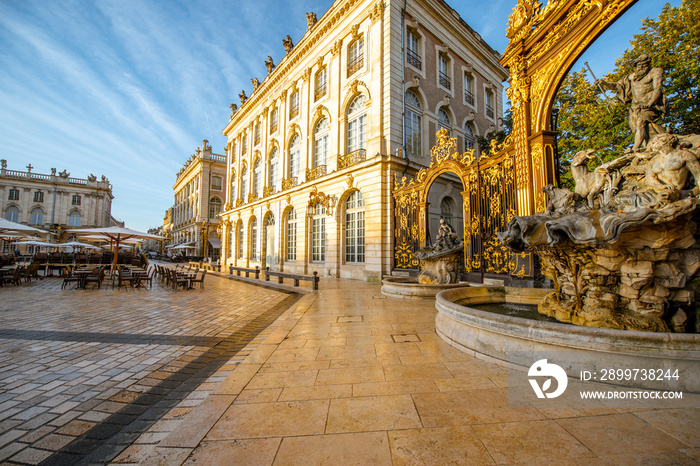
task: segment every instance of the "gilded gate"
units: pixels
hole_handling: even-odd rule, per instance
[[[513,274],[520,277],[530,276],[529,255],[516,257],[507,251],[497,238],[496,233],[502,231],[515,214],[515,167],[511,140],[507,139],[500,145],[492,144],[490,155],[477,158],[473,149],[460,154],[456,149],[456,138],[450,138],[446,129],[437,132],[437,143],[431,150],[431,162],[429,166],[421,170],[408,182],[404,176],[400,181],[395,178],[393,195],[395,204],[395,237],[394,268],[399,269],[417,269],[420,265],[415,253],[427,244],[426,224],[428,201],[428,193],[433,182],[442,174],[450,172],[458,176],[462,183],[464,229],[463,233],[465,252],[464,266],[467,273],[483,273],[493,275],[504,275]]]

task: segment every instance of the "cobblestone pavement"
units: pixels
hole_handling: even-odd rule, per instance
[[[252,286],[209,274],[203,289],[173,291],[154,281],[153,289],[113,289],[107,285],[98,290],[61,289],[62,278],[48,278],[23,285],[0,287],[0,461],[7,464],[50,464],[107,463],[138,439],[155,441],[204,400],[209,394],[274,328],[274,320],[300,298],[299,294]]]

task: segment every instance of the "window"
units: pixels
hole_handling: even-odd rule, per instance
[[[237,146],[234,141],[233,143],[232,141],[231,148],[231,163],[233,164],[236,158],[237,152]]]
[[[254,127],[254,145],[258,145],[260,142],[261,134],[260,123],[256,123]]]
[[[268,186],[277,188],[277,183],[279,176],[279,150],[275,147],[270,154],[269,163],[269,175]]]
[[[407,63],[417,69],[421,71],[422,62],[421,64],[420,47],[420,40],[418,36],[413,31],[408,31],[407,38]]]
[[[260,158],[258,158],[255,163],[253,171],[253,184],[252,191],[258,198],[262,198],[262,189],[263,185],[262,180],[262,164]]]
[[[365,103],[366,99],[364,95],[358,95],[352,102],[349,108],[347,118],[348,122],[347,139],[347,150],[349,154],[357,149],[361,149],[365,147],[366,137],[366,112]]]
[[[441,202],[441,216],[445,221],[447,223],[451,225],[452,223],[452,206],[449,198],[444,198]]]
[[[438,59],[438,75],[440,87],[441,86],[449,91],[451,88],[451,81],[449,65],[449,59],[445,54],[440,53]]]
[[[326,117],[322,117],[317,123],[314,130],[314,161],[313,166],[317,167],[322,165],[326,165],[328,152],[329,125],[329,121]]]
[[[246,203],[245,202],[247,197],[247,180],[248,172],[247,167],[244,167],[241,174],[241,178],[240,182],[241,186],[241,196],[242,202]]]
[[[315,77],[315,101],[326,95],[327,91],[327,68],[323,67],[316,72]]]
[[[271,111],[270,116],[270,134],[272,134],[276,132],[278,128],[279,117],[279,113],[277,108],[276,108]]]
[[[468,122],[465,126],[465,148],[468,149],[475,149],[475,142],[476,140],[473,129],[469,123]]]
[[[300,164],[301,146],[301,137],[297,134],[295,134],[290,142],[289,149],[289,172],[288,174],[289,178],[298,177],[299,173]]]
[[[324,206],[318,203],[314,207],[314,213],[312,219],[312,262],[325,262],[325,220],[326,210]]]
[[[38,191],[34,193],[34,202],[43,202],[44,200],[44,193],[39,191]]]
[[[364,63],[364,39],[361,37],[350,44],[348,48],[348,59],[347,76],[349,77],[362,68]]]
[[[222,188],[222,178],[218,176],[213,176],[212,179],[212,189],[219,190],[223,189]]]
[[[290,95],[290,100],[289,119],[291,120],[299,114],[299,110],[300,100],[299,91],[295,91]]]
[[[474,83],[473,77],[469,74],[465,72],[464,79],[464,102],[469,105],[474,106],[475,103],[473,91],[473,81]]]
[[[238,258],[243,260],[244,256],[244,232],[243,228],[242,223],[240,220],[237,226],[238,248]]]
[[[287,221],[286,230],[287,234],[286,241],[286,261],[296,261],[296,249],[297,227],[297,219],[295,210],[293,208],[288,211],[287,217]]]
[[[213,197],[210,199],[209,206],[209,218],[212,219],[216,219],[216,217],[221,211],[222,205],[222,201],[217,197]]]
[[[5,218],[6,220],[11,221],[17,223],[19,222],[19,214],[20,212],[18,207],[15,206],[11,206],[6,209]]]
[[[81,196],[79,195],[73,195],[71,205],[73,205],[77,206],[81,205]]]
[[[228,253],[229,258],[233,259],[235,256],[235,238],[236,238],[235,234],[235,230],[231,230],[229,236],[229,255]]]
[[[345,261],[348,263],[363,263],[365,259],[365,247],[364,243],[365,235],[364,202],[361,192],[355,190],[348,198],[345,205]]]
[[[486,116],[491,119],[495,118],[494,117],[494,98],[492,91],[488,90],[487,90],[485,94],[485,106]]]
[[[242,136],[242,154],[246,154],[247,152],[247,134],[244,133]]]
[[[17,189],[9,189],[8,201],[9,200],[19,200],[19,190]]]
[[[451,120],[447,111],[444,107],[439,109],[438,114],[438,130],[442,129],[446,129],[450,135],[452,131],[452,127]]]
[[[33,225],[43,225],[44,221],[44,213],[42,209],[37,207],[32,210],[30,214],[30,224]]]
[[[422,108],[420,101],[415,93],[411,91],[407,91],[405,97],[406,110],[405,113],[405,146],[408,153],[418,156],[422,154],[421,128]]]
[[[229,200],[231,206],[235,207],[237,197],[236,196],[236,176],[235,172],[232,172],[230,185]]]
[[[80,227],[81,225],[81,215],[79,211],[75,211],[70,212],[68,222],[68,226],[73,227]]]
[[[250,231],[251,237],[251,251],[250,256],[251,260],[259,260],[259,251],[257,246],[258,238],[258,234],[257,219],[253,218],[251,221]]]

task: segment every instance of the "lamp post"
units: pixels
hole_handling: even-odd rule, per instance
[[[202,221],[201,232],[202,243],[201,246],[201,255],[203,259],[205,255],[206,246],[206,243],[208,235],[206,221],[204,220]]]

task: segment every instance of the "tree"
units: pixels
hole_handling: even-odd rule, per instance
[[[502,120],[502,129],[496,132],[492,132],[488,133],[484,136],[477,136],[477,142],[482,154],[487,155],[490,153],[491,148],[490,146],[491,140],[496,140],[498,144],[501,144],[512,131],[512,114],[509,106],[504,112],[504,116]]]
[[[646,52],[652,60],[652,66],[664,68],[664,91],[670,102],[670,111],[663,121],[670,131],[677,134],[700,133],[700,39],[700,0],[684,0],[679,7],[664,6],[658,19],[643,19],[640,34],[635,35],[630,46],[616,62],[614,71],[605,76],[604,80],[614,82],[633,71],[635,59]],[[602,93],[584,78],[587,73],[583,69],[579,72],[571,72],[563,82],[555,103],[559,110],[559,130],[558,149],[561,162],[560,167],[561,183],[563,187],[573,188],[569,170],[571,159],[576,152],[586,149],[597,149],[600,160],[590,163],[592,167],[617,156],[633,142],[633,134],[628,125],[628,106],[616,101],[607,105]]]

